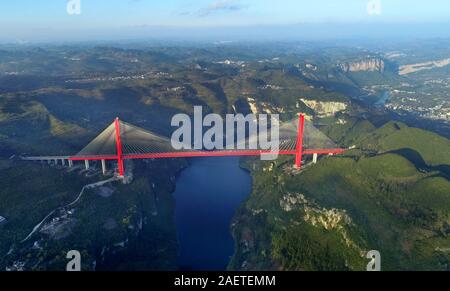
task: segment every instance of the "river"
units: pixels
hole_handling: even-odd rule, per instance
[[[252,182],[250,174],[239,167],[239,158],[232,157],[224,158],[203,158],[191,159],[190,166],[179,175],[176,184],[176,190],[174,194],[176,201],[176,223],[178,238],[180,246],[179,265],[182,270],[191,270],[218,271],[225,270],[234,251],[234,243],[230,230],[231,221],[237,209],[251,192]]]
[[[378,97],[377,101],[373,104],[376,106],[380,106],[384,107],[389,100],[390,98],[390,92],[388,91],[383,91]]]

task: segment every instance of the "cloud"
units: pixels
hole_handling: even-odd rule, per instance
[[[213,13],[220,12],[227,12],[238,11],[243,9],[247,7],[241,4],[240,4],[233,0],[220,0],[212,3],[208,5],[208,6],[204,8],[199,10],[198,14],[201,16],[207,16]]]

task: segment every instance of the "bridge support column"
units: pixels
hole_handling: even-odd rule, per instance
[[[122,147],[121,138],[120,125],[119,118],[116,118],[115,123],[116,142],[117,158],[118,165],[119,177],[124,177],[125,174],[124,167],[123,159],[122,154]]]
[[[73,161],[72,160],[68,160],[69,169],[70,168],[74,167],[73,166]]]
[[[89,160],[85,160],[85,169],[88,170],[89,170],[90,167]]]
[[[296,152],[295,165],[297,169],[300,169],[301,168],[303,153],[303,134],[304,128],[305,116],[302,114],[299,115],[298,134],[297,139]]]
[[[125,172],[124,167],[123,159],[119,158],[118,161],[118,165],[119,177],[123,177],[125,176]]]
[[[62,159],[61,162],[62,162],[62,166],[65,166],[66,164],[66,163],[65,159]]]
[[[106,175],[107,170],[106,167],[106,161],[105,160],[101,160],[102,167],[102,171],[103,175]]]
[[[317,164],[318,158],[318,154],[313,154],[313,164]]]

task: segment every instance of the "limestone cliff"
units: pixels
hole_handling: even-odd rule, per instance
[[[337,112],[343,111],[347,109],[347,104],[342,102],[324,102],[313,100],[300,99],[304,104],[313,110],[320,117],[334,116]]]
[[[342,63],[338,66],[342,69],[341,70],[347,73],[350,72],[384,72],[386,67],[385,61],[379,58],[369,58],[371,59],[359,60],[361,61],[347,62]]]

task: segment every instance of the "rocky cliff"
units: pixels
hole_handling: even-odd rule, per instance
[[[338,112],[345,111],[347,108],[347,104],[342,102],[322,102],[314,100],[312,100],[302,99],[304,98],[300,99],[305,105],[313,110],[320,117],[324,117],[333,116]]]
[[[338,66],[346,73],[351,72],[384,72],[386,67],[385,61],[379,58],[370,58],[372,59],[359,60],[361,61],[347,62],[342,63]]]

